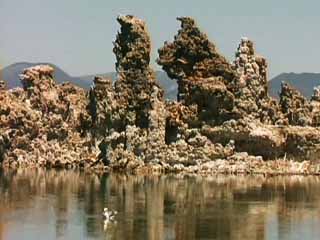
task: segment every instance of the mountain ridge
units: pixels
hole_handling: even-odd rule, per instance
[[[320,73],[314,73],[308,72],[296,73],[292,72],[286,73],[286,72],[278,75],[269,81],[268,86],[269,84],[269,92],[271,96],[279,98],[278,97],[278,92],[280,91],[281,85],[283,81],[288,83],[297,89],[306,97],[311,97],[313,93],[313,88],[320,85]]]
[[[6,81],[8,88],[13,88],[21,86],[19,76],[25,68],[28,68],[37,65],[43,64],[52,66],[55,70],[54,77],[58,83],[66,82],[70,82],[80,87],[87,89],[91,87],[94,77],[97,76],[110,77],[113,81],[116,80],[117,74],[116,72],[111,72],[95,74],[91,74],[82,76],[72,76],[55,64],[44,62],[31,63],[29,62],[20,62],[9,65],[0,70],[1,72],[0,78]],[[167,77],[166,73],[161,71],[155,71],[157,80],[158,79],[159,83],[165,90],[165,98],[170,99],[175,99],[177,94],[177,84],[173,81]]]
[[[17,62],[1,69],[1,73],[0,77],[7,82],[8,88],[12,88],[21,86],[19,76],[25,68],[41,64],[47,64],[55,68],[55,78],[58,83],[66,82],[67,81],[72,83],[82,88],[89,89],[95,76],[110,77],[114,81],[117,76],[117,72],[110,72],[95,74],[90,74],[82,76],[73,76],[69,74],[57,65],[51,63],[43,62],[34,63],[26,62]],[[273,78],[268,82],[270,95],[277,98],[281,87],[281,82],[284,81],[288,83],[299,90],[305,97],[309,97],[312,95],[314,87],[320,85],[320,73],[303,72],[301,73],[289,72],[285,72],[278,75]],[[161,71],[156,71],[156,77],[158,80],[160,85],[164,88],[165,92],[165,97],[168,99],[175,99],[177,92],[177,84],[168,77],[165,72]]]

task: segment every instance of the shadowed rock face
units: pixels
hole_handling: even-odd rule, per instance
[[[159,51],[159,57],[158,62],[167,73],[169,77],[177,80],[179,86],[178,101],[187,106],[195,105],[198,112],[198,126],[204,122],[211,125],[218,125],[227,120],[245,118],[256,119],[265,123],[274,123],[282,119],[280,109],[276,101],[272,99],[268,96],[267,76],[267,65],[266,61],[263,57],[256,55],[252,41],[245,38],[242,39],[236,53],[236,58],[233,64],[229,64],[224,57],[218,53],[214,44],[209,41],[207,37],[196,25],[194,19],[182,17],[177,19],[181,22],[181,28],[172,43],[166,43]]]
[[[88,112],[91,117],[90,121],[93,132],[96,138],[99,134],[103,137],[107,135],[109,130],[112,126],[112,114],[114,106],[113,107],[114,101],[114,93],[112,85],[112,80],[107,78],[95,77],[94,82],[93,80],[93,85],[89,92],[89,104],[87,107]]]
[[[218,53],[214,44],[209,41],[207,35],[200,31],[193,19],[188,17],[177,18],[181,23],[181,28],[175,38],[174,42],[170,43],[166,42],[164,46],[159,51],[159,57],[158,62],[172,79],[176,79],[179,81],[185,79],[190,79],[195,78],[200,79],[209,78],[215,76],[220,76],[228,83],[234,79],[235,73],[225,58]]]
[[[152,103],[156,98],[163,102],[163,91],[156,82],[154,71],[149,67],[151,47],[150,37],[146,28],[145,23],[141,20],[129,15],[127,16],[121,16],[117,19],[121,26],[120,32],[117,36],[114,46],[114,51],[117,60],[116,65],[116,69],[119,77],[115,83],[115,100],[118,104],[118,113],[117,120],[123,124],[124,128],[128,125],[135,125],[140,128],[149,128],[150,120],[150,112],[152,109]]]
[[[238,47],[233,64],[229,64],[224,57],[217,53],[215,45],[209,41],[206,35],[202,33],[191,18],[178,18],[181,22],[181,28],[172,43],[167,43],[160,49],[158,62],[172,79],[176,79],[179,85],[178,104],[173,103],[168,105],[167,110],[169,112],[166,127],[177,134],[167,134],[169,142],[188,138],[186,133],[189,128],[198,128],[201,134],[206,136],[215,144],[221,143],[225,144],[234,139],[236,151],[245,151],[255,155],[261,155],[266,158],[272,158],[276,156],[281,156],[287,152],[292,152],[294,148],[286,141],[293,141],[292,146],[298,146],[297,141],[285,137],[282,130],[278,127],[269,128],[266,124],[287,125],[289,116],[277,101],[268,96],[267,62],[264,58],[256,54],[253,42],[246,38],[242,38]],[[305,150],[301,151],[301,155],[306,154]],[[306,125],[311,125],[310,118]],[[318,111],[315,104],[314,110]],[[294,96],[288,96],[289,100]],[[308,111],[303,106],[304,111]]]
[[[302,95],[299,91],[295,89],[288,84],[283,82],[281,86],[280,99],[280,104],[282,112],[283,112],[288,120],[290,125],[309,126],[312,124],[311,107],[309,101],[304,97]]]
[[[2,90],[6,90],[6,83],[2,80],[0,80],[0,92]]]
[[[127,16],[119,16],[117,19],[121,27],[116,39],[113,50],[117,58],[116,67],[118,78],[114,85],[108,84],[102,79],[96,79],[93,87],[90,91],[90,102],[89,106],[94,128],[97,130],[95,136],[103,132],[103,137],[98,142],[101,153],[100,157],[110,164],[120,168],[132,164],[132,168],[139,166],[143,161],[147,161],[147,152],[152,151],[154,145],[159,145],[164,144],[165,118],[165,107],[163,97],[163,91],[156,81],[154,71],[149,67],[151,46],[150,37],[147,31],[145,23],[141,20],[135,17],[129,15]],[[124,159],[126,163],[119,163],[119,159]]]
[[[162,99],[163,97],[163,91],[156,82],[154,71],[149,67],[151,46],[150,37],[148,33],[144,22],[141,20],[130,15],[126,16],[119,16],[117,19],[121,26],[120,32],[118,33],[113,50],[117,58],[116,67],[118,78],[115,84],[115,96],[120,108],[118,112],[119,116],[115,116],[123,130],[126,124],[136,125],[142,128],[148,128],[149,111],[151,110],[151,96],[157,87],[157,98]]]
[[[158,62],[171,78],[178,82],[178,101],[163,101],[163,91],[155,79],[154,72],[150,66],[151,41],[144,22],[132,15],[118,17],[120,30],[114,43],[114,51],[117,61],[115,65],[118,77],[114,85],[109,78],[95,77],[91,89],[87,92],[68,83],[59,85],[53,78],[54,69],[49,66],[43,65],[25,69],[21,75],[22,89],[6,91],[0,81],[0,160],[4,166],[38,165],[59,167],[71,165],[97,167],[134,171],[186,171],[194,173],[215,171],[247,173],[260,168],[267,169],[271,166],[261,160],[286,156],[313,159],[319,155],[320,150],[319,129],[313,126],[320,126],[320,90],[316,88],[311,101],[306,100],[301,94],[286,84],[281,85],[280,103],[268,96],[267,79],[267,61],[255,53],[253,42],[245,38],[241,39],[233,63],[229,63],[217,50],[215,46],[197,26],[193,19],[186,17],[178,18],[182,25],[172,43],[166,42],[159,52]],[[277,171],[277,164],[272,171]]]
[[[189,127],[199,127],[205,122],[212,124],[220,124],[234,108],[234,95],[231,91],[233,82],[235,82],[237,75],[225,58],[217,52],[215,45],[209,41],[207,36],[199,29],[193,19],[186,17],[177,18],[181,23],[181,28],[171,44],[167,42],[159,51],[159,55],[158,62],[167,73],[169,77],[177,80],[178,84],[178,101],[185,106],[191,108],[188,112],[195,112],[197,120],[193,117],[186,121]],[[168,122],[174,122],[170,118]]]
[[[198,28],[193,19],[186,17],[177,18],[181,23],[181,28],[171,44],[167,42],[159,51],[159,57],[157,61],[167,73],[169,77],[178,81],[178,100],[186,105],[198,104],[199,111],[218,111],[214,105],[208,105],[208,102],[215,102],[215,98],[223,106],[228,105],[229,109],[233,107],[233,96],[229,91],[229,84],[234,81],[236,74],[225,58],[218,53],[214,44],[209,41],[207,36]]]
[[[132,70],[145,70],[149,68],[150,58],[151,44],[150,37],[147,31],[145,23],[141,20],[131,15],[125,16],[118,16],[117,20],[121,26],[120,32],[118,33],[117,38],[114,44],[114,48],[113,50],[115,54],[117,62],[116,63],[116,69],[118,72]]]

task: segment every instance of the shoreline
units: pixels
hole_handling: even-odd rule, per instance
[[[320,176],[320,163],[313,163],[310,161],[304,161],[300,162],[292,160],[288,160],[278,159],[279,160],[257,161],[247,161],[243,160],[231,162],[227,160],[216,160],[197,166],[192,166],[186,167],[181,164],[176,164],[172,165],[166,164],[147,164],[131,170],[125,169],[113,169],[109,166],[85,167],[80,167],[79,165],[69,164],[66,166],[37,166],[36,164],[16,167],[12,167],[0,166],[3,171],[34,170],[45,170],[52,171],[50,170],[65,171],[78,171],[92,173],[109,173],[111,174],[151,176],[156,175],[161,176],[161,175],[204,176],[262,176],[266,177],[285,176]]]

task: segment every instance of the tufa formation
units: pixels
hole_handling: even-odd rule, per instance
[[[151,42],[145,22],[129,14],[117,18],[121,28],[115,39],[113,51],[116,57],[117,80],[113,83],[109,78],[96,77],[90,90],[87,92],[68,83],[58,84],[54,81],[54,69],[49,66],[38,66],[26,69],[21,75],[22,88],[6,90],[4,81],[0,81],[0,163],[5,167],[35,166],[96,168],[106,170],[138,172],[183,172],[203,174],[226,173],[301,174],[319,174],[320,166],[316,160],[320,150],[320,89],[315,88],[313,97],[309,101],[286,83],[282,84],[279,103],[268,95],[268,65],[266,59],[256,54],[253,42],[246,38],[242,38],[236,52],[234,61],[230,63],[218,52],[217,48],[199,28],[193,19],[188,17],[177,18],[181,23],[180,29],[172,42],[166,42],[159,52],[157,62],[174,82],[178,83],[178,93],[176,102],[163,99],[164,92],[155,78],[155,74],[150,65]]]
[[[5,90],[6,90],[6,83],[2,80],[0,80],[0,91]]]

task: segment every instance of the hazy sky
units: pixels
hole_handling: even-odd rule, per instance
[[[269,72],[271,77],[282,72],[320,72],[320,1],[314,0],[240,0],[229,1],[201,0],[184,1],[170,0],[78,0],[0,0],[0,66],[6,66],[15,62],[25,61],[36,62],[50,62],[59,66],[72,75],[80,75],[113,71],[115,59],[112,52],[112,45],[119,27],[116,21],[117,14],[132,14],[144,19],[147,23],[153,44],[153,65],[158,68],[154,62],[157,55],[157,49],[162,46],[164,41],[172,40],[178,29],[180,24],[174,19],[178,16],[191,16],[195,18],[201,28],[217,46],[220,52],[231,61],[240,38],[245,35],[254,41],[258,52],[267,58],[270,66]]]

